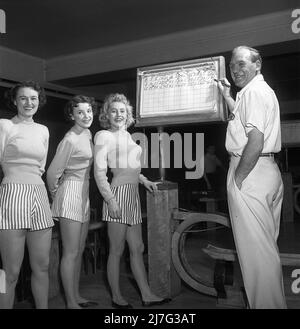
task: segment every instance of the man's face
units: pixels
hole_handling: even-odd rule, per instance
[[[232,78],[236,86],[242,88],[246,86],[260,71],[261,65],[260,61],[252,62],[251,58],[251,54],[249,50],[241,48],[235,51],[232,56],[230,63],[230,69]]]

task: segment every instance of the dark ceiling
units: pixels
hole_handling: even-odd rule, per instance
[[[1,34],[0,38],[1,45],[28,54],[46,59],[54,57],[141,39],[150,38],[166,34],[207,26],[257,15],[265,14],[290,8],[297,8],[299,1],[295,0],[255,0],[249,1],[231,0],[87,0],[0,0],[0,8],[6,12],[6,34]]]

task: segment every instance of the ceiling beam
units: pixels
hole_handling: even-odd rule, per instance
[[[286,10],[229,22],[197,29],[141,40],[83,52],[70,55],[53,58],[46,61],[46,80],[50,81],[101,73],[156,64],[207,56],[213,54],[220,53],[232,50],[236,46],[244,44],[254,47],[299,39],[299,35],[292,32],[291,26],[294,19],[291,16],[292,10]]]
[[[42,82],[45,81],[45,62],[43,59],[29,55],[4,47],[0,47],[0,78],[8,80],[13,81],[34,80],[38,82]]]

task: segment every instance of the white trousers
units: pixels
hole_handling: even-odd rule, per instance
[[[281,175],[277,165],[273,158],[269,157],[260,157],[257,163],[253,169],[243,182],[240,191],[235,183],[234,174],[241,157],[231,157],[230,167],[227,178],[228,203],[232,228],[245,288],[250,308],[264,308],[273,309],[286,308],[286,303],[284,293],[282,271],[277,241],[279,233],[281,208],[283,197],[283,185]]]

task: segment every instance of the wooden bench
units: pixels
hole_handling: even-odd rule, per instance
[[[239,307],[247,307],[247,301],[245,292],[243,287],[233,288],[233,265],[238,259],[236,250],[223,248],[222,248],[209,244],[204,248],[202,248],[203,252],[204,252],[212,258],[216,260],[215,268],[214,273],[214,286],[217,292],[218,298],[218,303],[223,305],[229,305]],[[280,253],[281,264],[284,266],[300,266],[300,254],[284,253]]]
[[[232,262],[237,261],[237,255],[235,250],[222,248],[214,246],[208,243],[207,247],[202,249],[204,252],[214,259],[219,260],[228,261]],[[280,253],[281,264],[284,266],[300,266],[300,254],[286,253]]]

